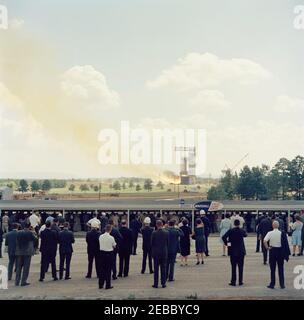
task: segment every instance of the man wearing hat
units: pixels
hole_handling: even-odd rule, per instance
[[[204,225],[205,241],[206,250],[205,255],[208,256],[209,256],[208,243],[208,239],[210,232],[210,222],[208,218],[206,216],[206,212],[204,210],[200,210],[200,213],[201,219]]]
[[[151,240],[152,234],[154,230],[150,225],[152,220],[148,217],[147,216],[144,220],[144,227],[141,231],[143,240],[142,245],[143,253],[142,268],[141,273],[143,274],[145,273],[147,256],[149,260],[149,266],[150,274],[154,273],[153,272],[152,261],[152,253]]]
[[[105,212],[103,212],[101,213],[100,222],[100,231],[103,232],[104,232],[104,231],[106,227],[109,222],[109,218],[107,216]]]
[[[91,278],[92,274],[93,263],[95,259],[95,265],[97,277],[99,277],[100,268],[99,253],[100,250],[99,245],[99,238],[101,234],[99,230],[98,231],[100,223],[93,221],[90,226],[91,227],[91,231],[87,232],[86,237],[87,246],[88,262],[88,271],[86,277],[87,278]]]
[[[92,228],[92,224],[96,225],[94,226],[98,225],[99,230],[100,228],[101,223],[100,221],[97,217],[97,213],[94,213],[93,218],[91,219],[87,222],[87,226],[88,226]]]

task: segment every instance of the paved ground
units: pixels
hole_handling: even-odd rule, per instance
[[[210,242],[210,257],[206,258],[205,265],[195,266],[195,255],[192,254],[187,267],[181,267],[177,262],[176,269],[175,282],[171,282],[165,289],[152,289],[152,274],[140,275],[140,266],[142,255],[141,249],[137,256],[131,257],[130,277],[113,281],[114,289],[110,290],[98,290],[97,285],[97,279],[85,279],[87,263],[85,240],[81,238],[76,238],[75,251],[72,261],[72,280],[53,282],[49,273],[44,283],[38,282],[39,276],[39,256],[34,256],[29,280],[31,287],[14,287],[14,282],[9,282],[9,290],[0,290],[0,299],[186,299],[300,299],[304,299],[304,290],[294,290],[293,285],[293,269],[295,265],[304,264],[304,257],[291,257],[290,261],[286,266],[286,290],[277,289],[273,290],[265,288],[269,281],[269,267],[262,264],[261,253],[255,253],[255,237],[246,238],[247,255],[245,263],[245,285],[241,287],[229,287],[230,269],[229,258],[221,256],[221,247],[217,237],[211,237]],[[0,260],[1,264],[7,265],[7,257]],[[192,251],[195,245],[192,244]]]

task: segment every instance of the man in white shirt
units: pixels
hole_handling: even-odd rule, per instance
[[[90,228],[91,227],[93,223],[95,226],[96,224],[98,225],[98,229],[100,230],[100,226],[101,222],[100,221],[97,217],[97,215],[95,212],[93,218],[88,221],[87,224]]]
[[[37,235],[39,231],[40,219],[37,215],[33,212],[29,218],[29,223],[30,221],[31,227],[36,231]]]
[[[275,285],[275,277],[276,265],[278,265],[279,280],[281,289],[285,289],[284,280],[284,257],[282,247],[282,233],[279,229],[279,222],[274,219],[272,226],[274,231],[269,231],[266,235],[264,239],[264,245],[267,251],[269,249],[269,261],[271,273],[271,282],[267,288],[274,289]]]
[[[100,251],[100,267],[101,269],[99,275],[100,273],[99,282],[99,289],[102,289],[104,287],[104,283],[106,283],[106,289],[112,289],[111,282],[111,274],[113,255],[113,251],[116,246],[116,243],[114,237],[110,235],[110,234],[112,230],[112,226],[111,225],[107,225],[105,229],[105,233],[103,234],[99,237]]]
[[[235,220],[239,220],[240,222],[240,226],[238,227],[243,228],[243,226],[245,222],[244,218],[240,216],[238,212],[230,218],[231,220],[232,226],[234,226],[234,222]]]

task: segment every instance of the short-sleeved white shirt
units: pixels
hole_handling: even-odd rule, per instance
[[[106,251],[108,252],[113,251],[113,250],[116,245],[115,238],[108,233],[104,233],[99,237],[100,249],[102,251]]]
[[[274,229],[274,230],[267,233],[264,239],[264,241],[268,242],[269,240],[269,245],[272,247],[280,248],[281,246],[281,231],[277,230],[279,229]]]

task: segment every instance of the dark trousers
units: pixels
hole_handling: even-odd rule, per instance
[[[205,235],[205,250],[206,248],[205,254],[208,255],[209,255],[208,243],[208,239],[209,235]]]
[[[136,253],[137,247],[138,233],[134,233],[136,234],[133,234],[133,241],[132,250],[132,254],[135,255]]]
[[[12,278],[14,266],[16,262],[16,256],[14,255],[9,255],[8,271],[8,280],[11,280]]]
[[[167,261],[167,257],[165,256],[155,256],[157,257],[153,257],[154,267],[154,286],[158,286],[159,278],[159,269],[161,273],[161,285],[165,285],[166,283],[166,277]]]
[[[271,279],[270,286],[275,286],[276,278],[275,274],[276,270],[276,266],[278,266],[279,282],[281,287],[284,286],[284,260],[281,248],[271,248],[269,254],[269,261],[271,273]]]
[[[30,267],[31,261],[31,256],[17,256],[16,259],[16,275],[15,284],[17,287],[20,283],[20,279],[21,281],[21,285],[24,285],[27,281],[29,274]]]
[[[112,277],[114,280],[117,276],[117,256],[118,252],[115,250],[114,249],[112,256]]]
[[[89,253],[88,256],[88,269],[87,276],[90,277],[92,276],[92,271],[94,259],[95,259],[95,265],[97,277],[99,277],[99,273],[100,269],[99,264],[100,261],[99,252],[97,254],[97,252],[95,253]]]
[[[113,252],[100,251],[100,261],[99,286],[101,289],[104,285],[105,282],[106,284],[106,288],[112,287],[111,286],[111,272],[113,260]]]
[[[303,255],[304,245],[304,238],[302,235],[302,243],[301,250],[300,254]]]
[[[167,279],[170,281],[174,280],[174,269],[176,257],[177,254],[175,253],[170,253],[168,254],[167,267]]]
[[[148,256],[149,265],[149,269],[150,273],[153,272],[152,261],[152,254],[151,249],[146,250],[144,249],[143,250],[142,270],[142,273],[144,273],[146,269],[146,261]]]
[[[130,256],[130,252],[128,251],[122,251],[120,252],[119,253],[119,276],[125,275],[123,276],[127,277],[128,276],[129,270]]]
[[[40,279],[42,279],[42,281],[45,277],[45,274],[48,268],[49,264],[51,264],[52,274],[53,279],[57,278],[56,269],[56,255],[47,253],[41,253],[41,260]]]
[[[236,270],[238,266],[239,282],[239,284],[243,283],[243,275],[244,259],[244,255],[240,255],[242,256],[230,256],[231,268],[232,273],[231,278],[231,282],[232,284],[236,284],[236,280],[237,276],[236,275]]]
[[[263,255],[263,262],[266,263],[267,263],[268,254],[268,250],[265,248],[264,243],[264,238],[262,238],[261,243]]]
[[[260,238],[259,240],[259,235],[257,234],[256,248],[256,252],[259,252],[260,251],[261,243]]]
[[[65,277],[66,279],[70,277],[70,266],[72,255],[72,253],[60,253],[60,260],[59,271],[60,279],[64,278],[63,277],[64,269],[64,264],[66,270]]]

